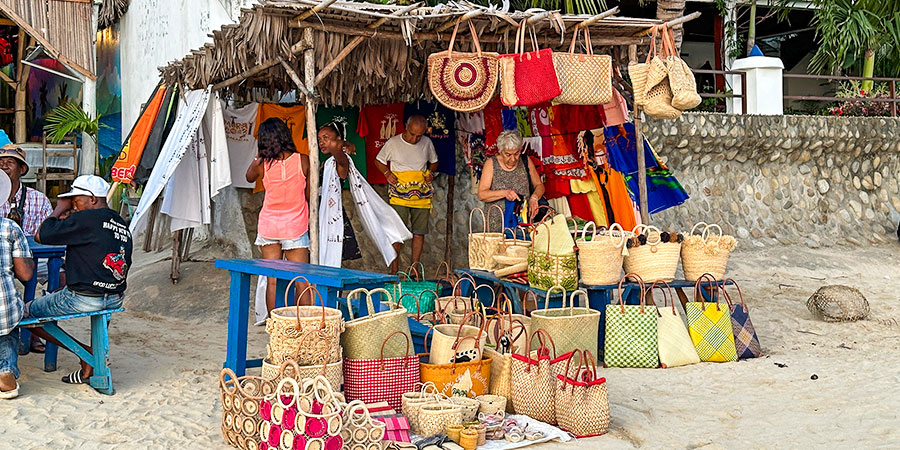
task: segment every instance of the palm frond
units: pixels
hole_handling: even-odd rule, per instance
[[[91,118],[89,114],[82,109],[79,105],[73,102],[68,102],[52,110],[46,117],[44,129],[52,143],[58,143],[73,133],[84,133],[90,135],[96,143],[97,137],[97,133],[101,127],[110,128],[106,125],[99,124],[99,115],[95,118]]]

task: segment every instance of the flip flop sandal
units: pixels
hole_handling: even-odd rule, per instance
[[[14,389],[7,391],[0,391],[0,399],[13,399],[19,396],[19,387],[18,383],[16,383],[16,387]]]
[[[505,434],[505,440],[506,440],[512,443],[518,443],[523,441],[526,437],[517,429],[515,429],[510,431]]]
[[[62,377],[61,381],[68,384],[87,384],[88,380],[82,378],[81,373],[81,368],[75,371],[63,377]]]
[[[534,441],[542,439],[546,437],[546,433],[542,431],[529,431],[525,433],[525,435],[526,439],[530,441]]]

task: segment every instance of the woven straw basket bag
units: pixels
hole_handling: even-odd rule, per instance
[[[451,403],[445,398],[438,397],[437,400],[423,405],[418,409],[418,434],[424,437],[428,437],[443,433],[447,426],[462,424],[462,411],[461,407]]]
[[[325,349],[329,352],[328,362],[337,362],[341,359],[340,336],[344,329],[344,321],[340,310],[325,307],[321,295],[313,285],[309,284],[305,277],[299,276],[289,281],[288,286],[301,279],[309,285],[301,294],[300,298],[308,291],[312,291],[318,298],[322,306],[289,306],[273,309],[270,317],[266,322],[266,331],[270,336],[270,341],[267,347],[267,360],[274,364],[279,364],[288,359],[294,359],[299,365],[312,365],[320,363],[320,356]],[[304,341],[304,336],[311,333],[315,333],[325,338]],[[285,293],[285,304],[288,304],[288,289]]]
[[[264,359],[262,365],[262,375],[264,378],[271,379],[276,383],[285,377],[291,377],[299,380],[306,379],[311,379],[321,375],[325,377],[336,390],[343,384],[343,358],[336,362],[304,366],[289,366],[283,371],[276,365]],[[293,360],[288,360],[284,362],[293,362]]]
[[[626,243],[634,234],[624,231],[619,223],[614,223],[608,230],[597,233],[595,222],[588,222],[582,230],[581,238],[576,241],[581,279],[585,285],[614,285],[621,277],[623,261],[628,252]],[[594,229],[591,240],[586,240],[586,232],[589,226]]]
[[[562,93],[554,99],[555,103],[581,105],[599,105],[609,103],[612,99],[612,58],[608,55],[594,55],[588,28],[584,27],[586,54],[575,54],[575,45],[579,31],[576,27],[568,53],[553,53],[553,60]]]
[[[636,235],[641,233],[641,230],[646,230],[647,234],[646,244],[631,248],[628,255],[624,258],[624,268],[626,273],[633,273],[641,277],[645,282],[650,283],[657,281],[674,281],[678,264],[682,243],[662,242],[660,238],[660,230],[653,226],[640,225],[636,226],[632,231]]]
[[[482,110],[494,95],[499,77],[498,53],[482,52],[475,29],[470,20],[468,24],[477,53],[454,52],[453,48],[459,25],[459,20],[454,28],[448,50],[429,55],[427,61],[429,87],[436,100],[452,110],[464,112]]]
[[[384,289],[380,288],[369,290],[361,288],[351,291],[348,295],[348,309],[351,320],[344,325],[346,329],[340,340],[346,358],[355,360],[366,359],[382,359],[382,354],[378,346],[371,343],[375,342],[383,342],[397,330],[409,335],[409,323],[407,317],[407,310],[393,301],[389,293]],[[374,311],[373,295],[379,293],[385,296],[389,309],[354,319],[350,300],[355,296],[365,292],[368,311]],[[394,340],[384,347],[383,358],[391,358],[406,356],[406,347],[402,341]]]
[[[708,273],[717,279],[724,279],[727,263],[731,252],[737,245],[736,239],[732,236],[723,234],[720,226],[716,224],[707,224],[701,222],[693,226],[689,235],[685,238],[681,251],[682,265],[686,281],[697,281],[704,273]],[[704,226],[703,232],[699,235],[693,234],[699,226]],[[717,229],[718,234],[711,233]]]
[[[402,415],[408,418],[410,425],[410,430],[415,433],[418,433],[418,416],[419,408],[424,405],[432,402],[436,400],[437,396],[441,395],[434,384],[430,382],[422,383],[419,391],[404,393],[401,397],[401,411]]]
[[[249,444],[253,444],[255,449],[259,444],[258,430],[262,420],[259,414],[259,405],[264,396],[274,393],[277,385],[273,380],[257,376],[247,376],[237,377],[231,369],[225,368],[220,372],[219,381],[222,409],[222,417],[221,430],[226,442],[231,446],[241,449],[246,449]]]
[[[478,208],[473,209],[470,213],[468,243],[469,266],[471,269],[492,271],[497,265],[493,258],[494,255],[498,254],[499,246],[503,237],[503,232],[488,232],[488,226],[491,212],[495,209],[499,211],[501,219],[503,213],[497,205],[491,207],[486,216],[482,209]],[[483,223],[483,232],[473,232],[472,225],[472,220],[473,216],[476,211],[482,215]]]

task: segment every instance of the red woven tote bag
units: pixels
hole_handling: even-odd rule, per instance
[[[537,49],[537,42],[532,29],[532,43],[533,51],[525,53],[525,21],[523,21],[519,28],[516,41],[516,53],[500,55],[501,60],[511,58],[514,64],[514,75],[516,104],[506,106],[531,106],[549,101],[560,95],[561,90],[553,61],[553,53],[551,49]],[[501,76],[501,83],[506,82],[508,78]]]
[[[345,396],[347,401],[360,400],[368,404],[383,401],[388,403],[396,412],[401,410],[401,395],[415,390],[415,384],[419,382],[420,376],[419,358],[414,352],[410,355],[411,347],[410,336],[402,331],[395,331],[386,338],[382,345],[382,358],[378,359],[358,360],[344,359],[344,380]],[[383,358],[384,344],[398,333],[406,338],[407,346],[406,356],[393,358]]]

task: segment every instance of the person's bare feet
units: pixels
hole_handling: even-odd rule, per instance
[[[15,377],[12,373],[8,372],[6,373],[0,374],[0,391],[6,392],[14,390],[18,387]]]

